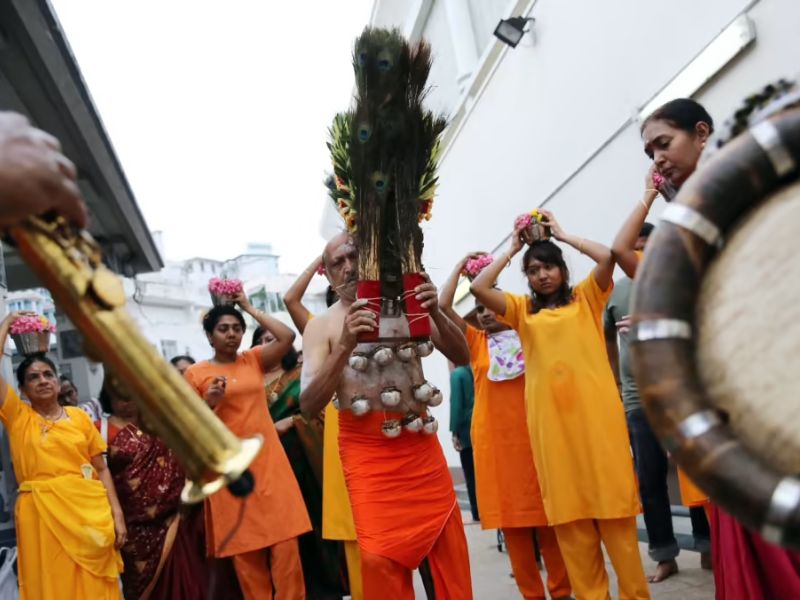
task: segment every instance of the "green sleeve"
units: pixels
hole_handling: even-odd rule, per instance
[[[454,433],[458,432],[463,416],[466,398],[461,369],[457,368],[450,373],[450,431]]]

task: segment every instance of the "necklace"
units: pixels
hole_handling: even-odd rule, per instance
[[[274,404],[277,400],[279,396],[278,390],[280,385],[281,385],[286,372],[282,372],[279,376],[272,380],[267,394],[268,398],[269,404],[270,405]]]
[[[58,414],[52,419],[35,409],[37,414],[40,416],[43,422],[41,426],[41,436],[43,440],[47,437],[48,432],[54,428],[57,422],[66,417],[66,413],[64,407],[60,405]]]

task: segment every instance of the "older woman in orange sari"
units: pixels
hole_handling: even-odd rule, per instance
[[[55,600],[67,597],[111,600],[120,598],[118,579],[122,564],[117,548],[125,543],[127,533],[124,519],[111,477],[102,456],[107,447],[86,413],[75,407],[64,407],[58,404],[59,382],[55,364],[43,354],[26,357],[16,370],[19,387],[31,404],[23,403],[9,384],[0,378],[0,419],[8,432],[15,474],[20,483],[15,513],[17,530],[19,587],[21,599]],[[4,347],[10,326],[20,315],[14,312],[0,324],[0,343]]]

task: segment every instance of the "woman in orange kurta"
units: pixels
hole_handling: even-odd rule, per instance
[[[523,257],[523,268],[532,292],[531,296],[518,296],[492,288],[498,274],[523,247],[519,229],[513,232],[510,250],[500,259],[486,267],[471,285],[474,296],[520,334],[525,358],[528,424],[536,467],[548,522],[553,525],[576,597],[595,600],[610,596],[601,543],[605,546],[617,574],[621,599],[650,598],[639,551],[635,517],[640,510],[624,414],[606,355],[602,321],[603,308],[612,289],[613,260],[610,250],[598,243],[566,234],[549,211],[541,211],[554,238],[578,249],[597,263],[591,274],[573,289],[569,284],[569,275],[560,248],[550,241],[533,243]]]
[[[548,525],[536,472],[526,418],[524,360],[519,338],[507,325],[500,323],[490,309],[480,304],[476,306],[479,329],[468,324],[452,307],[459,279],[471,254],[458,263],[440,291],[440,305],[449,317],[464,331],[470,352],[470,365],[474,376],[475,394],[471,431],[478,500],[482,529],[502,529],[517,586],[526,600],[546,597],[535,556],[534,535],[538,536],[548,573],[548,589],[552,598],[570,597],[571,591],[569,580],[553,529]]]
[[[55,600],[66,597],[114,600],[121,598],[118,578],[122,568],[122,560],[116,549],[124,543],[126,534],[125,523],[110,475],[102,456],[106,446],[87,414],[77,407],[63,407],[58,404],[59,379],[54,365],[44,354],[28,356],[17,368],[18,384],[31,404],[23,403],[8,383],[0,378],[0,419],[8,432],[15,475],[19,482],[19,494],[15,509],[17,534],[19,587],[21,600]],[[5,347],[9,327],[20,314],[14,312],[0,324],[0,347]]]
[[[204,316],[203,327],[214,350],[214,358],[195,364],[187,370],[185,377],[233,433],[240,437],[262,435],[265,445],[249,468],[255,479],[254,491],[244,499],[236,498],[225,489],[208,498],[206,508],[206,532],[208,554],[215,557],[233,557],[234,566],[245,599],[269,597],[294,600],[305,597],[302,568],[298,552],[297,536],[310,530],[310,523],[298,485],[269,414],[263,380],[265,371],[278,362],[292,343],[294,334],[287,326],[250,306],[243,293],[236,298],[238,305],[275,336],[275,342],[238,354],[245,328],[243,315],[231,306],[217,306]]]

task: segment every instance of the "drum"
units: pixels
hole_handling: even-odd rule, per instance
[[[800,260],[794,256],[800,231],[800,109],[793,108],[755,125],[721,149],[692,176],[663,214],[663,222],[652,236],[634,287],[632,361],[644,406],[654,430],[667,451],[710,498],[749,527],[759,530],[769,542],[800,549],[800,409]]]

